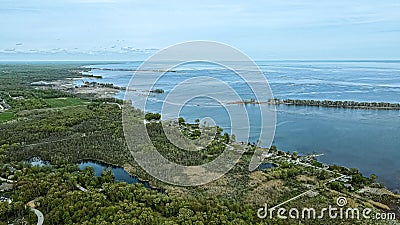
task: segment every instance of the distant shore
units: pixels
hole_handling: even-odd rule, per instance
[[[297,100],[289,99],[281,100],[276,98],[274,99],[269,99],[266,101],[257,101],[253,99],[249,100],[232,102],[228,102],[227,104],[261,104],[280,105],[284,105],[307,106],[316,106],[320,107],[339,108],[362,109],[385,110],[400,110],[400,103],[371,102],[367,102],[345,101],[319,100]]]

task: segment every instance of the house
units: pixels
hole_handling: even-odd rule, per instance
[[[10,204],[11,202],[12,204],[12,200],[9,198],[1,196],[0,198],[0,202],[6,202]]]
[[[12,174],[13,173],[16,171],[16,167],[15,169],[12,165],[11,167],[10,165],[9,170]]]
[[[342,182],[346,183],[350,181],[351,181],[352,177],[353,176],[345,176],[339,179],[338,180]]]
[[[354,187],[350,184],[346,183],[345,185],[344,183],[344,187],[351,190],[352,192],[354,189]]]
[[[263,159],[272,157],[273,155],[272,154],[267,152],[263,152],[262,155],[262,157]]]
[[[0,185],[0,192],[11,190],[13,189],[13,185],[9,183],[4,183]]]

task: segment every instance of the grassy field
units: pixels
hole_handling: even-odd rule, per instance
[[[69,106],[74,106],[88,104],[88,101],[82,99],[76,98],[66,97],[68,98],[56,98],[44,99],[44,100],[49,106],[53,108],[57,108]]]
[[[59,108],[63,107],[72,106],[85,105],[89,103],[87,100],[77,98],[67,97],[65,98],[53,98],[43,99],[43,100],[49,107],[54,108]],[[15,112],[9,111],[5,111],[7,112],[1,112],[0,115],[0,123],[3,123],[14,119],[15,117]]]
[[[15,113],[11,112],[3,112],[1,113],[0,114],[0,123],[6,122],[10,120],[14,119],[15,115]]]

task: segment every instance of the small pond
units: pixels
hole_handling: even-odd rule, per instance
[[[83,171],[86,167],[90,167],[94,169],[94,175],[97,176],[101,176],[102,172],[108,168],[110,168],[112,171],[114,175],[115,179],[115,181],[121,182],[125,182],[129,184],[131,184],[142,183],[146,188],[151,189],[156,189],[152,187],[151,187],[148,181],[143,181],[134,176],[132,176],[121,167],[114,166],[109,164],[97,161],[91,160],[84,160],[79,162],[79,169]]]
[[[102,172],[109,167],[112,171],[114,175],[115,179],[115,181],[121,182],[125,182],[129,184],[134,184],[139,183],[143,184],[146,188],[153,190],[157,190],[161,192],[163,192],[164,191],[158,189],[151,186],[148,181],[143,181],[134,176],[131,175],[127,172],[121,167],[114,166],[109,164],[93,160],[83,160],[79,162],[78,163],[79,169],[83,171],[86,167],[90,167],[93,168],[95,177],[96,176],[101,176]],[[45,161],[38,157],[34,157],[27,160],[27,163],[29,163],[33,166],[40,166],[38,167],[47,166],[51,166],[51,164],[47,161]]]
[[[258,166],[258,170],[265,170],[277,167],[277,165],[273,163],[263,163]]]

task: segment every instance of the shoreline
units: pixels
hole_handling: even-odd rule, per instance
[[[111,89],[114,93],[107,93],[107,90],[102,88],[78,88],[82,90],[80,90],[72,93],[87,94],[94,94],[94,96],[92,97],[98,98],[102,98],[99,96],[103,96],[106,95],[109,97],[117,99],[116,95],[121,92],[121,90]],[[229,103],[227,104],[244,104],[247,102],[247,104],[270,104],[278,105],[282,104],[287,105],[311,106],[315,106],[324,107],[324,106],[315,105],[309,104],[305,105],[304,103],[300,104],[299,102],[295,104],[286,101],[288,101],[289,100],[270,99],[270,100],[265,102],[245,101],[244,101]],[[292,101],[307,101],[311,102],[314,101],[314,104],[315,104],[315,100],[291,100]],[[336,105],[334,106],[325,106],[325,107],[334,108],[345,108],[347,107],[337,107]],[[66,79],[67,82],[69,82],[73,83],[73,79]],[[367,108],[352,108],[348,107],[347,108],[354,109],[369,109]],[[81,79],[83,78],[79,76],[74,79]],[[97,83],[101,83],[101,79],[100,77]],[[398,190],[396,189],[388,189],[391,190]],[[134,176],[137,174],[130,174]],[[382,110],[384,108],[378,108]],[[340,102],[344,102],[342,101],[337,101]],[[334,102],[336,101],[332,101],[330,102]],[[387,104],[391,104],[393,103],[389,103]]]
[[[301,99],[281,99],[276,98],[272,99],[268,99],[267,101],[257,101],[253,99],[249,100],[245,100],[225,103],[226,104],[243,104],[256,105],[260,104],[277,105],[302,106],[308,106],[330,108],[356,109],[373,110],[400,110],[400,103],[378,102],[362,102],[350,100],[323,100]],[[102,83],[103,76],[91,74],[91,70],[118,71],[140,71],[133,69],[111,69],[105,68],[83,67],[80,73],[82,77],[76,78],[77,79],[88,78],[92,78],[100,81],[98,82],[86,82],[89,84],[96,86],[106,87],[112,89],[117,90],[113,97],[115,97],[119,92],[124,91],[138,91],[129,88],[129,87],[116,86],[115,84]],[[147,71],[160,72],[177,72],[175,71],[168,71],[149,70]],[[144,91],[144,93],[158,93],[154,90],[147,90],[149,91]],[[102,92],[100,89],[95,92]]]

